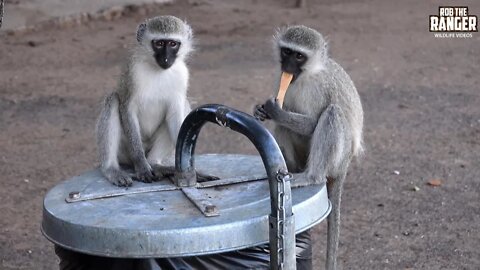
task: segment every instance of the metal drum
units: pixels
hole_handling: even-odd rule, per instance
[[[295,269],[294,235],[309,228],[323,220],[331,210],[325,186],[312,186],[290,190],[289,178],[284,161],[277,144],[269,132],[249,115],[218,105],[205,105],[193,111],[185,120],[180,131],[176,152],[177,179],[174,184],[168,179],[149,184],[138,182],[127,188],[113,186],[103,178],[99,170],[94,170],[60,183],[49,191],[44,200],[42,231],[49,240],[62,247],[83,253],[108,257],[131,258],[177,257],[209,254],[241,249],[271,242],[271,269]],[[213,154],[194,156],[196,138],[202,126],[207,120],[245,134],[259,150],[260,156]],[[196,182],[195,169],[204,173],[217,176],[219,180],[204,182]]]

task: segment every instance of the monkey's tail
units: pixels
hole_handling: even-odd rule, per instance
[[[329,195],[329,199],[332,205],[332,209],[327,219],[327,247],[326,268],[324,269],[331,270],[335,270],[337,267],[337,257],[339,240],[340,232],[340,213],[341,199],[344,181],[346,176],[346,172],[334,179],[328,179],[327,184],[327,190]]]

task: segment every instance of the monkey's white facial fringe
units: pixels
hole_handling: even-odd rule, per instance
[[[282,27],[284,28],[278,28],[276,29],[272,39],[273,50],[274,56],[273,54],[274,59],[278,62],[280,61],[280,48],[279,43],[280,41],[282,36],[286,30],[286,27]]]
[[[313,56],[314,51],[311,50],[296,44],[289,43],[282,40],[279,40],[278,43],[278,49],[282,48],[280,47],[288,48],[294,51],[299,52],[307,56],[307,57],[311,57],[312,54]]]
[[[321,50],[315,52],[310,56],[309,57],[303,68],[305,72],[310,72],[315,73],[321,70],[325,69],[325,64],[328,59],[328,55],[326,50]]]

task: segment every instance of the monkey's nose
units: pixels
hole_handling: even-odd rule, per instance
[[[170,68],[172,65],[172,61],[169,61],[169,59],[165,58],[161,59],[157,59],[157,63],[161,68],[166,69]]]

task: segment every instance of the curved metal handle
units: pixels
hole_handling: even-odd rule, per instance
[[[260,154],[267,172],[269,183],[271,203],[270,228],[270,263],[271,269],[295,269],[295,234],[290,183],[287,178],[288,173],[285,161],[279,147],[271,133],[253,117],[245,113],[217,104],[207,104],[194,109],[185,119],[180,129],[176,145],[175,164],[177,173],[176,182],[177,186],[196,186],[196,178],[194,152],[199,131],[206,122],[212,122],[224,127],[227,127],[244,135],[252,142]]]

